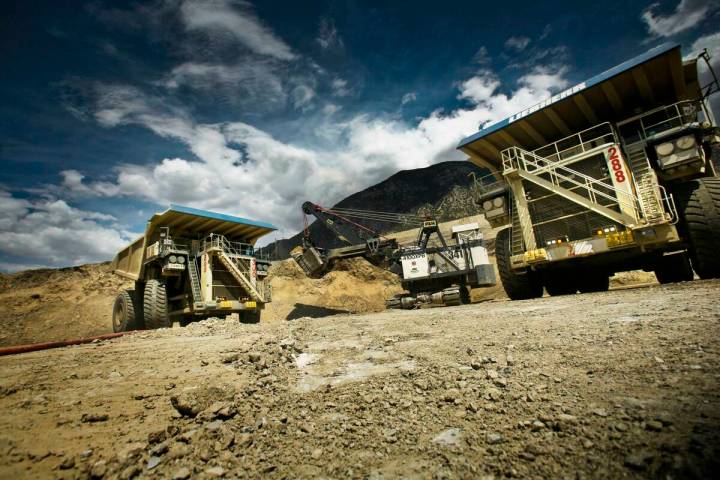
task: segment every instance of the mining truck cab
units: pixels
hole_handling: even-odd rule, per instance
[[[209,317],[224,317],[236,313],[242,322],[257,323],[264,306],[271,301],[271,287],[266,282],[271,260],[257,254],[253,246],[259,238],[276,229],[270,224],[173,204],[169,209],[152,217],[148,223],[144,235],[122,249],[113,260],[112,267],[115,273],[135,282],[135,288],[119,293],[113,309],[113,329],[117,331],[145,328],[153,329],[171,326],[176,321],[183,324]]]
[[[503,227],[496,237],[496,257],[503,286],[512,300],[542,296],[543,288],[551,295],[608,290],[609,276],[619,271],[642,269],[655,272],[660,283],[693,280],[693,269],[702,279],[720,276],[718,229],[720,225],[720,182],[716,172],[720,134],[707,100],[719,87],[705,52],[697,57],[683,60],[679,45],[664,44],[467,137],[457,147],[490,173],[475,181],[476,200],[492,227]],[[698,74],[698,60],[705,60],[712,79],[703,87]]]

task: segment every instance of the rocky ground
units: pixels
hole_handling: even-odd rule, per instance
[[[459,307],[297,319],[275,324],[246,325],[224,320],[209,320],[189,327],[138,333],[110,341],[0,358],[0,477],[99,478],[381,478],[590,478],[711,478],[718,467],[720,411],[718,404],[720,366],[718,280],[686,283],[517,302],[497,300]]]

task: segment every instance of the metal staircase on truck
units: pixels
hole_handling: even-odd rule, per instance
[[[251,270],[254,264],[254,258],[248,255],[242,250],[242,246],[234,244],[221,235],[212,234],[203,242],[202,253],[213,253],[220,261],[225,268],[246,290],[253,300],[261,302],[266,302],[266,296],[268,292],[263,288],[264,284],[258,283],[256,277],[252,274]]]

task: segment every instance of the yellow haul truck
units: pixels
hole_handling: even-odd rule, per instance
[[[112,319],[114,331],[118,332],[144,328],[151,329],[170,327],[175,320],[183,325],[195,320],[237,313],[243,322],[259,323],[261,310],[271,301],[271,288],[266,282],[270,261],[255,255],[254,245],[258,238],[276,229],[271,224],[172,204],[168,210],[154,215],[149,221],[144,235],[125,247],[117,254],[112,263],[114,273],[134,281],[135,288],[121,292],[114,303]]]
[[[544,289],[551,295],[608,290],[610,276],[616,272],[637,269],[653,270],[660,283],[693,280],[693,271],[701,278],[720,277],[720,179],[717,175],[720,135],[707,99],[719,89],[707,52],[683,59],[679,45],[663,44],[462,140],[458,148],[469,156],[472,162],[492,172],[477,183],[478,202],[492,227],[504,227],[496,237],[496,258],[503,286],[511,300],[541,297]],[[697,66],[702,58],[707,79],[703,85]]]

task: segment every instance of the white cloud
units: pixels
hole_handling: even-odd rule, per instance
[[[342,123],[327,114],[335,111],[333,104],[325,104],[322,117],[313,117],[315,136],[326,141],[320,147],[309,141],[300,144],[282,141],[248,123],[197,124],[190,116],[132,89],[116,86],[105,89],[106,99],[100,101],[96,116],[105,126],[134,124],[143,126],[162,136],[175,139],[187,145],[198,159],[170,158],[148,165],[118,165],[113,183],[87,181],[77,172],[65,173],[66,185],[86,194],[99,196],[115,193],[160,204],[177,203],[269,221],[286,230],[299,229],[301,219],[299,207],[304,199],[331,205],[346,196],[378,182],[399,170],[424,167],[441,161],[465,158],[454,149],[460,139],[476,131],[482,125],[501,119],[542,100],[567,84],[562,71],[536,70],[520,79],[515,90],[508,94],[498,92],[501,83],[491,72],[482,72],[459,85],[460,97],[468,100],[471,106],[448,112],[438,110],[414,124],[394,119],[359,114]],[[125,98],[117,92],[135,92],[137,98]]]
[[[562,67],[557,70],[552,70],[546,67],[536,67],[532,72],[526,75],[519,80],[520,85],[525,85],[533,91],[549,91],[554,92],[566,88],[568,85],[568,81],[564,77],[568,69]]]
[[[339,35],[333,20],[326,18],[321,18],[319,28],[319,32],[316,40],[320,47],[325,50],[334,49],[340,49],[344,47],[343,39]]]
[[[233,65],[215,64],[195,62],[185,62],[175,67],[160,84],[166,87],[172,89],[184,86],[210,93],[220,90],[231,93],[231,97],[240,101],[247,99],[256,103],[267,102],[284,103],[287,96],[283,86],[283,82],[273,63],[265,60],[252,58],[245,58],[241,63]]]
[[[191,31],[199,31],[212,36],[223,34],[229,35],[250,50],[258,54],[272,57],[282,60],[294,60],[296,56],[288,45],[258,19],[249,8],[249,4],[227,0],[186,0],[181,7],[182,18],[186,28]]]
[[[85,176],[76,170],[66,170],[59,172],[63,179],[62,186],[75,195],[82,196],[90,196],[111,197],[119,194],[119,190],[116,184],[108,182],[95,181],[90,186],[82,182]]]
[[[530,42],[530,38],[523,36],[512,36],[507,39],[505,43],[505,48],[513,50],[517,52],[521,52],[528,46]]]
[[[699,53],[706,48],[711,56],[711,60],[714,65],[720,62],[720,31],[702,36],[695,40],[691,46],[691,52],[695,53]]]
[[[659,4],[653,3],[643,11],[641,18],[646,22],[649,34],[656,36],[668,37],[693,27],[698,24],[705,18],[712,7],[717,6],[717,2],[712,0],[681,0],[673,12],[667,15],[656,14],[655,11]]]
[[[342,108],[341,106],[331,103],[327,103],[323,108],[323,112],[327,115],[332,115],[337,112],[341,110]]]
[[[487,100],[497,89],[500,85],[499,80],[490,72],[485,71],[463,82],[460,86],[460,93],[458,96],[459,99],[468,99],[476,104]]]
[[[473,57],[473,62],[483,66],[488,65],[491,61],[487,48],[485,46],[481,46],[478,50]]]
[[[351,93],[347,86],[348,82],[344,79],[338,77],[333,79],[330,84],[333,96],[344,97],[350,95]]]
[[[293,106],[297,109],[305,109],[310,106],[311,102],[315,98],[316,94],[315,90],[311,87],[307,85],[299,85],[293,89],[291,93],[291,99]]]
[[[17,198],[5,190],[0,190],[0,255],[31,260],[27,262],[2,262],[0,268],[7,270],[16,270],[24,267],[51,266],[63,266],[107,260],[111,259],[118,249],[131,240],[131,235],[112,226],[102,225],[115,219],[111,216],[96,212],[84,211],[70,206],[63,200],[49,199],[34,201]]]
[[[717,75],[720,70],[720,31],[714,33],[708,34],[700,37],[691,44],[691,54],[693,57],[706,48],[711,57],[710,62],[712,67]],[[712,75],[702,59],[698,63],[701,85],[709,85],[713,80]],[[720,118],[720,95],[716,94],[711,96],[709,102],[716,119]]]
[[[404,94],[402,98],[401,99],[401,105],[405,105],[405,104],[413,102],[417,100],[417,96],[416,92],[409,92],[405,94]]]

